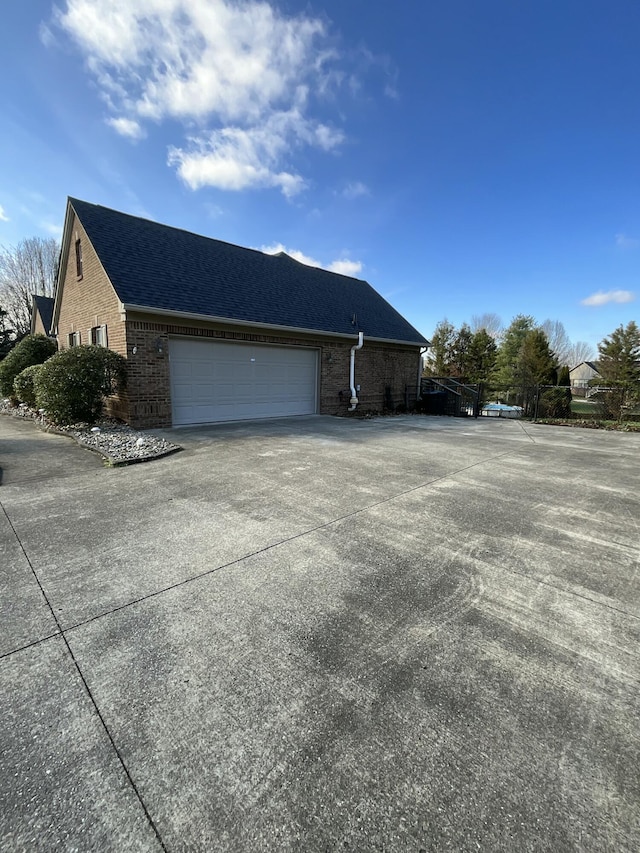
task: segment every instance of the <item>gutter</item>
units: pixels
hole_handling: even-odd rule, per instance
[[[185,312],[126,303],[121,303],[119,307],[121,318],[126,319],[126,312],[145,314],[203,322],[270,330],[292,334],[298,334],[347,339],[352,339],[352,335],[348,333],[332,332],[317,329],[288,326],[245,320],[213,315],[206,315],[189,312]],[[417,341],[380,338],[368,336],[368,340],[378,343],[386,343],[409,347],[425,347],[425,340]]]

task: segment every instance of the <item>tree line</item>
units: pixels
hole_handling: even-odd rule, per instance
[[[464,323],[457,329],[445,318],[436,325],[426,359],[425,372],[432,376],[450,377],[469,383],[492,383],[498,385],[569,384],[568,370],[580,363],[594,358],[594,349],[587,342],[572,343],[562,323],[555,320],[546,320],[539,325],[531,315],[517,315],[505,329],[495,313],[472,317],[472,324]]]
[[[457,329],[446,319],[439,322],[434,331],[425,364],[425,375],[453,378],[470,384],[483,383],[488,387],[520,389],[515,393],[522,403],[532,395],[525,390],[540,385],[569,386],[569,368],[595,358],[593,349],[583,341],[572,345],[561,322],[548,320],[538,326],[530,315],[517,315],[504,330],[496,322],[496,314],[473,319],[473,327],[466,323]],[[602,390],[594,395],[605,416],[619,419],[640,404],[640,329],[633,320],[625,326],[621,325],[599,343],[597,359],[598,377],[592,382]]]

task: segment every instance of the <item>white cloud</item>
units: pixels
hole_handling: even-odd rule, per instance
[[[636,238],[630,237],[623,233],[618,233],[615,238],[617,246],[624,249],[634,249],[640,247],[640,240]]]
[[[343,82],[333,67],[338,60],[324,21],[304,14],[286,17],[268,2],[247,0],[66,0],[64,8],[54,11],[54,22],[77,43],[111,113],[107,121],[117,132],[132,139],[142,138],[144,123],[176,119],[192,130],[190,139],[170,147],[169,162],[192,190],[207,185],[229,190],[242,190],[252,187],[277,187],[287,196],[294,196],[306,183],[290,164],[294,150],[304,145],[331,152],[345,140],[343,132],[311,114],[310,102]]]
[[[351,182],[346,185],[341,194],[347,199],[351,200],[362,196],[366,196],[370,195],[370,190],[363,182]]]
[[[581,303],[586,306],[601,306],[610,303],[629,303],[635,301],[635,294],[627,290],[613,290],[608,292],[599,291],[582,300]]]
[[[296,110],[285,113],[279,112],[269,117],[261,127],[242,128],[238,127],[228,127],[210,132],[208,136],[192,137],[186,149],[175,147],[170,148],[168,161],[170,165],[176,166],[179,176],[192,190],[209,184],[225,190],[241,190],[253,187],[279,187],[285,196],[292,197],[305,187],[305,182],[300,175],[278,169],[279,164],[290,147],[290,139],[304,138],[308,130],[304,119]]]
[[[277,254],[281,252],[285,253],[299,262],[313,267],[322,268],[343,275],[353,277],[362,270],[363,266],[361,262],[347,259],[336,259],[328,264],[324,264],[312,257],[305,254],[299,250],[286,248],[281,242],[270,246],[261,246],[260,251],[270,254]]]
[[[123,117],[117,118],[110,118],[106,120],[106,123],[114,129],[119,134],[133,140],[138,140],[143,138],[147,135],[144,130],[136,120]]]
[[[274,255],[283,252],[298,261],[309,266],[321,268],[323,267],[322,263],[298,250],[292,249],[288,249],[283,243],[278,243],[268,246],[261,246],[259,250],[267,254]]]
[[[0,204],[0,221],[2,221],[6,222],[10,221],[8,216],[6,214],[3,207]]]
[[[347,259],[340,259],[332,262],[327,268],[330,271],[347,276],[354,276],[362,270],[362,263],[358,261],[354,261]]]

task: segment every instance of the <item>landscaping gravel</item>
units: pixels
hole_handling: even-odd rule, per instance
[[[33,420],[41,429],[70,436],[83,446],[102,455],[110,464],[117,465],[129,464],[157,459],[183,448],[157,436],[135,430],[125,424],[105,419],[94,425],[78,424],[63,426],[54,425],[46,418],[45,414],[22,405],[13,407],[7,399],[0,401],[0,412],[14,416]]]

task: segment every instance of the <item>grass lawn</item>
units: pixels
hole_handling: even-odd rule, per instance
[[[596,402],[583,399],[577,399],[573,398],[571,402],[571,409],[575,414],[598,416],[598,405]]]

